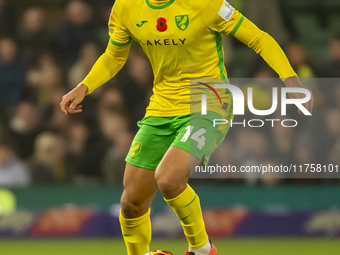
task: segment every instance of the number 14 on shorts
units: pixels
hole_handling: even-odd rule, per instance
[[[206,138],[204,135],[206,132],[207,131],[203,128],[200,129],[192,134],[193,130],[194,130],[194,126],[190,126],[192,125],[185,127],[186,131],[181,140],[181,142],[186,142],[190,136],[191,134],[191,139],[197,142],[198,143],[197,148],[201,150],[204,147]]]

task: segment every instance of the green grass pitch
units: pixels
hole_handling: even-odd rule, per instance
[[[218,249],[219,255],[336,255],[340,254],[340,239],[224,239],[218,239],[213,242]],[[53,240],[43,239],[41,240],[0,240],[0,254],[7,255],[98,255],[126,255],[123,241],[119,239],[107,239]],[[177,255],[183,255],[187,245],[184,239],[175,240],[161,239],[154,239],[151,245],[151,249],[162,249],[167,250]]]

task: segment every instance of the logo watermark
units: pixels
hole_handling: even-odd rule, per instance
[[[274,183],[289,179],[336,179],[340,178],[340,160],[338,156],[340,152],[339,128],[340,122],[340,79],[301,79],[302,87],[286,87],[279,78],[239,78],[228,81],[213,79],[196,79],[191,81],[191,129],[185,133],[185,141],[190,141],[190,149],[194,152],[200,151],[205,162],[192,169],[192,178],[228,178],[243,179],[247,182],[254,183]],[[313,96],[311,90],[316,99],[312,115],[311,100]],[[215,147],[213,154],[207,149]]]
[[[222,102],[221,98],[215,89],[226,89],[231,92],[233,100],[233,115],[245,115],[245,102],[247,102],[247,106],[250,113],[259,116],[268,116],[274,114],[280,107],[281,111],[281,116],[287,116],[287,108],[290,104],[296,106],[299,111],[306,116],[312,116],[312,115],[303,104],[308,103],[311,99],[311,92],[307,89],[303,88],[275,87],[272,88],[272,103],[270,108],[265,110],[256,109],[254,105],[254,95],[252,86],[247,88],[247,98],[241,89],[237,86],[229,84],[218,84],[210,85],[199,82],[204,86],[212,91],[217,97],[222,107],[228,105],[224,102]],[[229,125],[232,127],[237,125],[245,127],[259,128],[268,124],[273,128],[278,122],[284,127],[295,127],[298,125],[298,121],[294,119],[286,119],[282,120],[278,119],[254,119],[239,121],[224,119],[214,119],[213,126],[220,125]],[[212,97],[211,93],[201,93],[201,114],[206,116],[208,111],[207,102],[207,94],[208,94]],[[305,96],[302,98],[290,98],[289,93],[299,93]],[[200,89],[207,92],[207,89]],[[280,90],[280,97],[279,94],[279,88]]]

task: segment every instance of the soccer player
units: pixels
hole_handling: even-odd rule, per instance
[[[280,47],[272,37],[262,31],[224,0],[116,0],[109,20],[109,42],[105,53],[99,58],[86,78],[75,88],[63,97],[61,104],[62,111],[66,114],[74,114],[82,111],[80,104],[84,97],[116,75],[126,61],[132,40],[138,42],[151,62],[154,75],[153,93],[144,118],[138,124],[139,128],[126,159],[126,166],[124,180],[124,189],[121,199],[120,224],[128,255],[143,255],[148,252],[151,239],[150,206],[158,188],[166,201],[176,213],[181,223],[189,245],[189,251],[185,254],[196,255],[216,255],[218,250],[210,243],[203,221],[199,198],[194,191],[187,183],[190,176],[190,164],[197,165],[203,158],[206,163],[214,149],[222,142],[229,128],[213,128],[208,116],[203,119],[200,112],[191,112],[190,102],[191,81],[196,79],[215,78],[226,79],[227,75],[224,65],[221,33],[233,36],[256,51],[279,75],[287,87],[303,87]],[[226,119],[231,118],[232,98],[229,91],[213,91],[219,94],[221,104],[213,104],[218,108],[211,116],[217,114]],[[311,112],[313,99],[304,105]],[[300,99],[303,95],[298,93],[291,93],[291,97]],[[198,83],[206,87],[201,89],[212,89],[208,84]]]

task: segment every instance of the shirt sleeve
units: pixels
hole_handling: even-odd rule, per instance
[[[207,27],[213,31],[229,35],[235,33],[244,18],[244,16],[225,0],[200,0],[204,2],[201,6],[201,10],[203,19]]]
[[[239,12],[225,0],[200,0],[203,1],[201,12],[206,26],[211,30],[233,36],[237,39],[251,48],[263,58],[272,69],[278,73],[281,79],[297,76],[290,64],[286,56],[276,41],[268,34],[261,30]]]
[[[110,37],[108,45],[105,52],[101,55],[94,65],[89,73],[82,82],[78,85],[83,84],[88,87],[87,95],[91,94],[94,90],[102,85],[108,81],[115,76],[124,65],[127,59],[130,49],[132,39],[129,35],[128,31],[124,27],[120,20],[121,5],[119,0],[117,0],[115,4],[112,9],[109,22],[109,35]]]
[[[275,40],[269,34],[264,32],[255,26],[252,22],[245,18],[233,36],[250,48],[251,48],[264,59],[271,68],[278,74],[280,78],[284,80],[290,77],[297,76],[297,75],[291,66],[285,54],[281,48]]]
[[[110,42],[116,46],[124,46],[131,43],[132,39],[129,34],[128,30],[126,28],[123,23],[123,19],[120,17],[123,17],[122,12],[123,14],[122,7],[123,3],[119,0],[116,0],[115,4],[113,6],[110,17],[108,27],[109,30]]]
[[[82,84],[86,85],[88,88],[86,95],[90,94],[97,88],[104,84],[116,75],[119,71],[124,65],[127,59],[130,49],[131,43],[123,46],[117,46],[111,43],[110,41],[105,52],[101,55],[94,65],[89,73],[85,78],[78,86]]]

